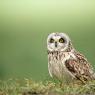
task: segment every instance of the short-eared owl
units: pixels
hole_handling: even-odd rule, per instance
[[[93,69],[90,64],[85,57],[85,56],[76,51],[72,45],[70,38],[64,33],[52,33],[48,36],[47,41],[48,57],[48,67],[49,73],[51,77],[54,77],[62,81],[64,80],[68,81],[68,79],[70,80],[75,79],[79,80],[83,82],[89,80],[95,79],[95,75],[93,71]]]

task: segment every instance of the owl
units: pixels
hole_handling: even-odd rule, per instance
[[[47,41],[48,57],[48,68],[50,76],[57,79],[61,81],[64,81],[69,82],[75,79],[76,80],[78,80],[82,82],[83,83],[89,80],[91,80],[95,79],[95,74],[91,65],[87,60],[84,55],[83,55],[77,51],[76,50],[73,46],[71,41],[68,35],[64,33],[52,33],[48,36]]]

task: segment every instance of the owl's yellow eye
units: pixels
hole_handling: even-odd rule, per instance
[[[62,38],[60,38],[59,41],[60,43],[64,43],[66,41]]]
[[[50,41],[50,43],[53,43],[54,41],[55,40],[51,38]]]

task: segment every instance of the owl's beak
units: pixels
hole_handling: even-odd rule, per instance
[[[55,47],[57,47],[57,42],[55,42]]]

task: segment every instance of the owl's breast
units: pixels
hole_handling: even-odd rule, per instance
[[[54,59],[49,62],[49,67],[50,73],[51,73],[53,77],[61,78],[62,76],[62,65],[61,61],[56,59],[57,58],[52,58]]]
[[[50,55],[48,56],[49,60],[48,65],[49,72],[52,77],[55,77],[59,79],[59,80],[63,80],[65,79],[68,80],[66,79],[71,79],[72,77],[65,66],[65,60],[70,57],[67,55],[68,56],[64,56],[64,55],[60,53],[61,54],[55,55]]]

